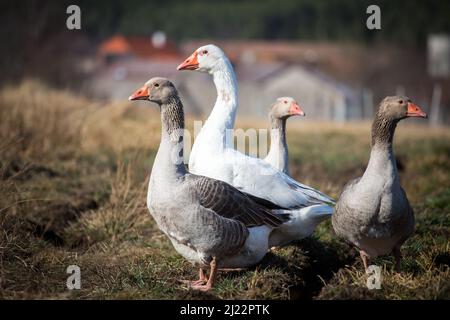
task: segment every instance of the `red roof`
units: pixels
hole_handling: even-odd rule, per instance
[[[182,59],[177,48],[174,43],[168,41],[161,47],[155,47],[152,42],[151,37],[141,37],[137,36],[131,37],[127,37],[120,35],[116,35],[101,43],[98,50],[98,54],[101,56],[112,55],[133,55],[144,59],[173,60],[178,60]]]
[[[115,36],[105,41],[99,46],[98,53],[101,55],[107,55],[111,54],[116,55],[128,54],[132,53],[132,49],[125,38],[126,37],[120,36]]]

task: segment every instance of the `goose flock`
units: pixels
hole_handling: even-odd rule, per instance
[[[223,51],[215,45],[206,45],[195,50],[177,69],[208,73],[212,76],[217,92],[217,99],[211,113],[194,142],[189,160],[189,172],[183,162],[184,115],[182,102],[173,83],[166,79],[157,77],[146,82],[144,86],[130,96],[128,100],[144,100],[154,102],[160,107],[162,128],[160,145],[152,168],[147,197],[147,206],[158,226],[167,236],[178,253],[199,268],[199,280],[187,281],[189,288],[206,292],[213,287],[219,269],[243,269],[259,263],[270,248],[282,246],[311,235],[319,223],[331,217],[336,235],[358,249],[367,271],[370,258],[392,253],[396,259],[396,270],[400,271],[400,247],[414,230],[414,215],[405,193],[401,188],[392,147],[393,136],[398,121],[410,117],[428,117],[425,113],[408,98],[397,96],[385,98],[381,103],[372,126],[372,149],[369,163],[363,177],[351,181],[345,186],[338,202],[320,191],[296,181],[289,175],[288,150],[286,139],[286,120],[292,116],[306,114],[292,97],[277,98],[270,111],[271,146],[267,157],[262,159],[246,155],[234,149],[229,133],[234,127],[238,103],[237,81],[232,65]]]

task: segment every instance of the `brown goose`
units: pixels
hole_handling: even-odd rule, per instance
[[[271,143],[269,152],[264,160],[269,163],[275,168],[281,171],[287,175],[289,175],[288,151],[286,140],[286,121],[289,117],[297,115],[304,116],[306,115],[294,99],[290,97],[281,97],[276,100],[271,109],[269,115],[271,129],[270,133],[271,137]]]
[[[392,146],[394,133],[396,126],[399,121],[408,117],[418,117],[427,118],[426,114],[407,97],[399,96],[392,96],[384,99],[381,103],[372,125],[372,148],[368,165],[363,176],[351,181],[345,186],[335,208],[335,212],[332,217],[332,225],[337,235],[358,248],[367,272],[370,258],[393,253],[396,260],[396,271],[400,271],[401,254],[400,247],[414,231],[414,214],[406,195],[400,184],[397,168]]]
[[[278,207],[269,201],[251,197],[228,184],[211,178],[191,174],[186,171],[183,161],[184,116],[182,104],[173,83],[163,78],[153,78],[131,96],[129,100],[147,100],[160,105],[162,127],[161,142],[152,169],[147,200],[148,209],[161,230],[168,236],[177,252],[200,268],[200,280],[189,283],[193,288],[204,291],[208,290],[213,286],[218,268],[244,268],[258,263],[268,251],[268,238],[271,230],[288,220],[289,215],[271,213]],[[210,267],[210,275],[207,280],[203,270]]]

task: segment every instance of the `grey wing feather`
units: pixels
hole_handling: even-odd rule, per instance
[[[264,207],[271,210],[289,210],[289,208],[286,208],[278,205],[268,200],[258,197],[242,191],[242,193],[243,193],[255,202]]]
[[[352,215],[352,208],[348,208],[344,200],[346,192],[351,190],[352,187],[358,183],[361,177],[348,181],[344,186],[338,200],[336,204],[334,213],[332,216],[332,222],[333,228],[337,236],[350,244],[352,243],[347,239],[350,235],[359,233],[358,225],[360,224],[352,220],[357,219],[358,215]]]
[[[291,189],[298,191],[300,190],[304,195],[308,197],[308,203],[296,206],[292,206],[288,209],[299,209],[313,205],[320,204],[335,204],[336,201],[334,199],[318,190],[308,186],[302,184],[296,181],[289,177],[288,178],[287,183]]]
[[[400,188],[402,195],[404,198],[406,202],[406,206],[407,206],[405,215],[404,215],[394,223],[393,228],[393,232],[395,233],[399,232],[403,235],[402,236],[399,242],[401,244],[409,238],[414,231],[415,226],[415,222],[414,211],[410,204],[406,194],[403,188]]]
[[[199,200],[202,206],[212,210],[219,215],[225,218],[236,220],[241,222],[247,227],[266,225],[275,227],[285,222],[289,219],[289,215],[275,214],[270,211],[270,209],[265,207],[251,199],[248,195],[242,192],[225,182],[201,176],[190,175],[189,179],[193,185]]]
[[[202,210],[197,211],[196,216],[197,225],[201,228],[195,232],[196,235],[201,234],[201,237],[196,236],[191,238],[193,239],[192,243],[194,247],[203,251],[207,254],[218,257],[230,255],[239,251],[245,243],[246,240],[250,232],[242,222],[223,217],[204,207]],[[205,230],[206,225],[209,232]]]

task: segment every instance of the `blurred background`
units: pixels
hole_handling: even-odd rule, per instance
[[[0,1],[0,299],[313,299],[450,299],[450,31],[450,1],[282,0],[176,1],[172,0],[80,1],[21,0]],[[357,252],[335,237],[330,221],[322,223],[312,237],[268,254],[256,269],[219,274],[217,288],[211,293],[197,294],[187,290],[178,280],[195,278],[198,272],[175,251],[166,236],[160,232],[146,208],[148,178],[160,141],[160,116],[154,104],[128,101],[128,96],[153,76],[164,76],[174,81],[180,92],[187,112],[186,127],[192,133],[194,120],[205,120],[217,96],[210,76],[198,72],[176,71],[176,66],[201,45],[214,43],[222,47],[233,63],[238,77],[240,102],[236,128],[268,129],[268,107],[280,96],[294,96],[308,116],[289,120],[287,134],[291,177],[338,199],[344,184],[364,173],[370,152],[370,123],[376,106],[385,95],[406,94],[430,115],[429,119],[409,119],[401,122],[396,133],[394,147],[400,179],[416,214],[417,231],[403,247],[402,276],[393,272],[393,259],[384,256],[373,263],[384,266],[382,290],[367,290],[366,277]],[[368,30],[366,7],[375,3],[381,8],[381,30]],[[82,271],[81,290],[67,290],[68,265],[79,265]],[[68,30],[66,9],[74,3],[81,9],[81,30]],[[186,160],[193,138],[184,138]],[[264,136],[258,135],[260,147]]]
[[[190,72],[178,72],[175,67],[200,45],[214,43],[222,47],[230,58],[236,70],[240,93],[240,114],[265,117],[269,106],[279,96],[294,96],[305,109],[310,119],[340,122],[370,118],[380,99],[387,95],[406,94],[430,113],[430,125],[449,124],[450,117],[450,2],[445,0],[381,1],[352,0],[340,1],[327,0],[211,1],[204,0],[176,1],[113,0],[109,1],[36,1],[4,2],[0,5],[2,45],[0,60],[2,85],[16,83],[28,78],[38,79],[54,87],[65,88],[96,99],[123,100],[146,80],[154,76],[163,76],[172,79],[180,89],[187,112],[196,115],[208,114],[215,99],[215,90],[208,76]],[[66,8],[71,4],[77,4],[81,9],[81,30],[67,30],[66,25]],[[376,3],[381,9],[381,30],[370,30],[366,27],[367,7]]]

